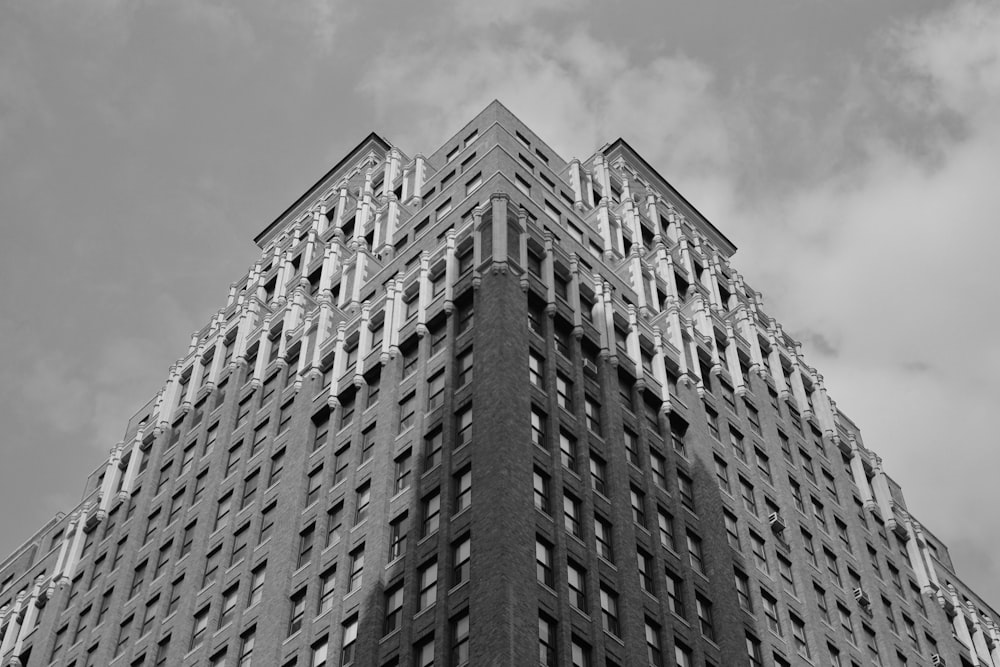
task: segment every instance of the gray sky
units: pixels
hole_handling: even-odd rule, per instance
[[[499,98],[564,157],[583,156],[622,135],[741,247],[733,263],[764,296],[767,310],[804,342],[806,358],[824,374],[829,391],[901,485],[913,514],[950,545],[961,574],[993,604],[1000,604],[999,446],[994,415],[1000,405],[1000,300],[993,266],[1000,208],[1000,5],[994,2],[937,3],[926,0],[785,0],[609,3],[572,0],[407,3],[327,1],[10,0],[0,5],[0,436],[0,554],[7,554],[57,511],[73,508],[85,476],[120,438],[127,418],[158,390],[170,366],[258,254],[250,239],[371,130],[379,132],[409,153],[428,153],[492,99]]]

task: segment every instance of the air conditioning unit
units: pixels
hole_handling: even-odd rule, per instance
[[[871,604],[870,599],[867,593],[863,589],[859,588],[855,588],[853,592],[855,600],[863,607],[868,608]]]
[[[780,533],[784,531],[786,527],[782,518],[778,512],[769,513],[768,521],[772,531],[776,533]]]
[[[945,659],[939,654],[931,654],[931,664],[935,667],[945,667],[946,663]]]

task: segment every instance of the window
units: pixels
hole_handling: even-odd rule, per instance
[[[712,603],[707,599],[700,595],[696,595],[696,611],[701,634],[707,639],[711,641],[715,641],[715,635],[712,611]]]
[[[229,567],[233,566],[244,560],[249,542],[250,536],[249,537],[250,528],[249,523],[246,523],[235,532],[230,552]]]
[[[650,448],[649,456],[650,466],[654,482],[660,489],[667,490],[666,478],[667,474],[666,461],[663,456]]]
[[[741,491],[741,495],[744,508],[752,515],[759,518],[759,512],[753,486],[741,476],[739,479],[739,483]]]
[[[773,482],[769,458],[763,451],[758,448],[755,448],[755,457],[758,470],[762,478],[769,483],[773,483]]]
[[[783,638],[783,631],[780,620],[776,599],[762,589],[761,590],[761,599],[767,626],[769,630],[778,636]]]
[[[829,572],[833,580],[839,587],[843,587],[843,583],[839,569],[836,555],[831,551],[824,547],[824,555],[828,572]]]
[[[696,511],[695,504],[695,500],[692,480],[684,473],[678,471],[677,476],[678,489],[682,506],[693,513]]]
[[[471,382],[473,375],[473,351],[470,349],[457,357],[457,372],[456,381],[458,387],[462,387]]]
[[[276,510],[276,503],[273,503],[263,510],[259,532],[258,541],[258,545],[266,541],[270,536],[273,531],[275,518],[274,517]]]
[[[756,568],[761,572],[767,575],[771,575],[767,559],[765,543],[764,539],[753,531],[749,532],[750,537],[752,557]]]
[[[750,667],[763,667],[763,660],[760,641],[748,633],[746,635],[746,644]]]
[[[470,571],[470,538],[467,536],[452,545],[452,572],[451,583],[452,587],[456,586],[468,580]]]
[[[419,358],[419,348],[415,341],[402,345],[402,376],[404,379],[413,373],[416,369]],[[414,309],[416,306],[417,299],[413,299],[405,303],[412,304]]]
[[[535,408],[532,408],[530,420],[531,420],[531,439],[534,444],[544,449],[545,447],[545,431],[546,415]]]
[[[314,451],[325,445],[329,434],[330,418],[330,411],[328,407],[316,413],[312,418],[313,435],[312,439],[311,450]]]
[[[329,641],[327,637],[324,637],[311,645],[311,667],[326,667],[329,654]]]
[[[681,618],[686,618],[684,598],[683,582],[679,577],[668,571],[666,573],[666,584],[667,602],[669,610]]]
[[[384,634],[387,635],[399,629],[401,623],[403,611],[403,588],[402,584],[398,584],[385,593],[385,611]]]
[[[370,482],[366,482],[356,489],[356,504],[354,520],[354,525],[358,525],[367,519],[371,497],[371,489]]]
[[[740,608],[750,613],[754,612],[750,591],[749,578],[743,573],[737,570],[734,570],[735,587]]]
[[[240,508],[242,510],[254,501],[258,488],[260,473],[260,469],[258,468],[245,478],[243,486],[243,491],[241,499]]]
[[[584,612],[588,612],[587,594],[586,585],[586,575],[584,570],[573,562],[569,562],[567,566],[567,580],[570,597],[569,600],[572,605]]]
[[[443,442],[443,432],[439,429],[437,429],[427,436],[424,441],[424,456],[423,469],[425,472],[441,463],[441,453]]]
[[[677,540],[674,525],[673,517],[662,509],[658,509],[657,518],[658,528],[661,545],[668,550],[677,551]]]
[[[323,467],[320,465],[308,474],[305,502],[306,507],[310,506],[319,499],[321,489],[323,480]]]
[[[602,432],[600,410],[600,405],[593,399],[589,397],[585,397],[584,404],[585,409],[586,425],[589,430],[597,435],[601,435]]]
[[[592,454],[590,457],[590,464],[591,480],[594,491],[606,496],[608,492],[606,469],[605,462]]]
[[[468,330],[473,326],[474,320],[474,313],[472,300],[470,299],[465,302],[458,304],[456,310],[457,323],[456,328],[456,333],[461,334]]]
[[[704,574],[706,573],[702,548],[702,540],[698,537],[688,530],[687,535],[687,543],[689,559],[692,568],[697,572]]]
[[[456,440],[455,449],[463,447],[471,442],[472,428],[472,407],[467,405],[456,413]]]
[[[644,495],[634,487],[630,487],[630,501],[632,512],[632,517],[634,522],[641,527],[645,527],[646,523],[645,502]]]
[[[582,537],[581,518],[581,509],[580,502],[572,496],[566,493],[563,498],[564,521],[565,529],[572,535],[576,537]]]
[[[728,543],[736,551],[741,551],[741,546],[737,519],[733,514],[726,510],[724,510],[724,522],[726,530]]]
[[[394,494],[398,494],[410,487],[411,462],[411,455],[409,449],[396,459],[394,465]]]
[[[390,524],[389,557],[390,562],[403,556],[406,550],[407,516],[405,513],[394,519]]]
[[[454,513],[456,514],[465,510],[471,505],[472,494],[471,483],[471,469],[467,468],[456,475]]]
[[[637,565],[638,569],[640,586],[646,592],[652,595],[656,594],[654,581],[652,577],[653,561],[649,555],[641,550],[637,550]]]
[[[438,408],[443,404],[443,400],[445,384],[445,377],[442,370],[427,380],[427,410],[431,411]]]
[[[120,625],[116,645],[113,655],[116,657],[121,655],[130,642],[131,636],[132,625],[134,618],[131,614]],[[63,626],[57,633],[57,637],[53,650],[53,657],[61,650],[67,628],[67,626]]]
[[[375,444],[375,427],[374,425],[362,432],[361,443],[361,450],[359,463],[359,467],[365,465],[373,456]]]
[[[784,591],[793,597],[797,597],[797,589],[795,583],[790,561],[778,552],[777,557],[779,575],[781,579]]]
[[[343,635],[341,655],[341,665],[345,666],[354,662],[357,636],[358,630],[358,618],[355,616],[346,621],[343,625]]]
[[[285,450],[283,449],[272,456],[270,466],[268,484],[268,489],[279,482],[283,469],[284,464]]]
[[[336,590],[336,565],[333,565],[321,574],[319,582],[320,586],[320,590],[318,602],[317,613],[322,614],[332,609],[334,604],[334,598]]]
[[[555,623],[543,614],[539,614],[538,623],[539,647],[539,663],[540,667],[557,667],[558,664],[556,654],[557,639],[555,629]]]
[[[743,436],[731,427],[730,428],[730,442],[733,452],[737,459],[744,463],[748,463],[747,454],[745,448]]]
[[[602,626],[605,631],[616,637],[620,637],[621,633],[619,623],[619,617],[617,595],[602,585],[599,590],[600,596]]]
[[[625,447],[626,457],[631,464],[641,468],[641,463],[639,455],[639,451],[638,436],[626,427],[623,431],[623,438]]]
[[[536,536],[536,546],[535,550],[536,558],[536,577],[538,582],[550,588],[554,588],[554,577],[553,566],[552,547],[540,538]]]
[[[292,595],[292,604],[288,620],[288,632],[287,636],[290,637],[302,629],[302,620],[306,612],[306,589],[303,589]]]
[[[418,575],[419,586],[418,611],[427,608],[436,602],[437,590],[437,561],[431,561],[420,568]]]
[[[266,444],[269,434],[269,422],[265,420],[264,422],[255,427],[253,437],[250,454],[251,458],[263,450]]]
[[[533,352],[529,352],[529,379],[530,383],[540,389],[544,390],[544,360],[539,356]]]
[[[551,514],[551,506],[548,477],[542,472],[536,468],[533,473],[533,484],[534,504],[535,508],[547,514]]]
[[[841,604],[837,603],[838,616],[841,627],[844,632],[845,636],[852,644],[856,644],[856,637],[853,625],[853,622],[850,611]]]
[[[730,496],[732,493],[731,485],[728,472],[728,465],[724,460],[717,456],[714,456],[714,461],[716,476],[719,488]]]
[[[825,590],[820,586],[814,582],[813,586],[816,599],[817,608],[820,612],[820,616],[825,622],[829,623],[831,622],[827,602]]]
[[[574,636],[571,641],[571,667],[591,667],[590,652],[590,647]]]
[[[466,667],[470,664],[469,659],[469,619],[468,612],[464,612],[459,616],[451,620],[451,636],[452,640],[451,649],[451,660],[450,664],[454,667]]]
[[[412,427],[415,421],[416,399],[416,393],[411,393],[399,402],[399,414],[398,433],[401,433]]]
[[[414,652],[414,667],[433,667],[434,663],[434,657],[435,645],[433,635],[428,638],[423,640],[416,645]]]
[[[440,514],[440,492],[436,491],[425,497],[422,504],[422,514],[423,518],[422,527],[422,536],[425,537],[437,531],[439,526]]]
[[[315,524],[312,524],[299,534],[299,542],[296,569],[301,568],[308,564],[311,560],[315,537]]]
[[[188,651],[192,651],[200,647],[204,641],[205,636],[207,632],[208,623],[209,607],[207,606],[195,613],[191,639]]]
[[[254,605],[261,601],[262,597],[263,588],[266,576],[266,561],[255,567],[251,574],[251,583],[248,598],[247,606],[249,607]]]
[[[577,444],[575,438],[560,430],[559,439],[561,464],[568,470],[572,472],[577,472],[578,458]]]
[[[675,642],[675,660],[677,667],[693,667],[693,660],[691,650],[679,642]]]
[[[595,516],[594,527],[595,535],[595,539],[598,555],[612,563],[614,559],[611,526],[608,522],[599,517]]]
[[[349,554],[350,564],[350,577],[348,587],[348,593],[352,592],[361,586],[364,566],[364,545],[363,543]]]

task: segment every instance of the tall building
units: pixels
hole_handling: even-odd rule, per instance
[[[116,666],[572,666],[583,667],[783,665],[1000,665],[1000,616],[957,577],[945,546],[907,512],[902,492],[825,390],[822,380],[730,262],[736,247],[623,140],[607,144],[586,160],[565,161],[496,101],[432,154],[410,157],[372,133],[255,238],[263,253],[171,369],[162,390],[132,418],[107,461],[89,476],[81,505],[51,520],[0,565],[1,665]]]

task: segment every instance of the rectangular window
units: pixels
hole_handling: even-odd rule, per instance
[[[322,614],[333,609],[336,589],[336,565],[333,565],[321,574],[319,582],[320,586],[320,591],[318,600],[317,613]]]
[[[394,465],[394,489],[393,493],[397,494],[409,488],[410,484],[411,466],[411,455],[409,449],[396,459]]]
[[[606,496],[608,495],[608,489],[606,473],[606,466],[604,462],[592,454],[590,458],[590,467],[592,487],[596,492]]]
[[[299,534],[299,542],[297,559],[296,564],[296,569],[301,568],[308,564],[311,560],[312,553],[315,539],[315,524],[312,524]]]
[[[594,525],[595,539],[598,555],[602,557],[610,562],[614,562],[614,556],[611,525],[606,521],[599,517],[595,517]]]
[[[700,595],[696,595],[696,611],[701,634],[707,639],[714,642],[715,638],[714,623],[712,611],[712,603],[707,599]]]
[[[406,550],[407,520],[407,515],[404,513],[390,522],[389,541],[389,560],[390,562],[403,556]]]
[[[547,514],[551,514],[551,505],[549,487],[549,480],[547,476],[536,468],[533,473],[534,501],[535,508]]]
[[[452,642],[450,651],[451,659],[450,663],[452,667],[467,667],[470,665],[469,640],[469,617],[468,612],[463,612],[462,614],[451,621],[451,638]]]
[[[356,501],[354,521],[355,526],[367,519],[371,497],[371,487],[369,482],[366,482],[356,489]]]
[[[440,492],[436,491],[425,497],[422,504],[422,536],[425,537],[437,531],[439,526],[441,505],[440,500]]]
[[[385,614],[383,634],[387,635],[399,629],[401,625],[403,614],[403,585],[399,584],[385,592]]]
[[[470,571],[470,547],[471,545],[470,538],[467,536],[452,545],[452,563],[451,584],[452,588],[468,580]]]
[[[427,608],[436,602],[437,592],[437,561],[433,561],[420,568],[418,575],[419,584],[418,605],[418,610],[422,610]]]
[[[544,391],[544,360],[539,356],[533,352],[529,352],[529,383]]]
[[[536,546],[535,550],[536,560],[536,578],[538,582],[550,588],[554,588],[554,578],[552,548],[547,542],[543,541],[540,537],[536,537]]]
[[[348,585],[348,593],[352,592],[360,587],[362,581],[364,565],[364,545],[363,543],[349,554],[350,566],[350,577]]]
[[[616,637],[621,637],[621,632],[619,622],[618,602],[617,595],[603,585],[599,587],[602,624],[604,630]]]
[[[457,361],[457,370],[456,379],[457,387],[462,387],[470,383],[473,377],[473,351],[470,349],[458,356]]]
[[[466,509],[471,505],[472,493],[471,484],[472,480],[471,473],[471,469],[467,468],[455,476],[455,500],[453,513],[456,514]]]
[[[571,562],[567,566],[567,580],[570,597],[570,604],[574,606],[585,613],[588,613],[586,574],[582,568]]]
[[[575,438],[560,430],[559,438],[561,462],[566,469],[572,472],[577,472],[578,458],[577,444]]]

